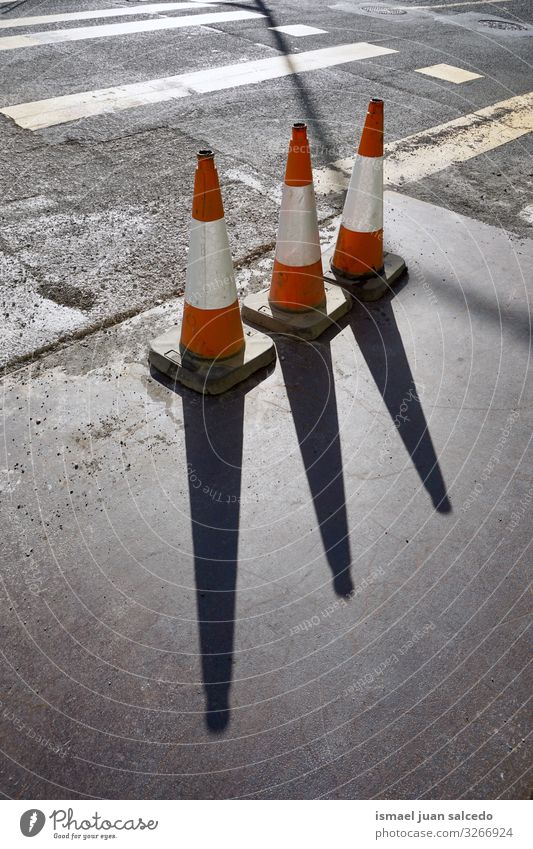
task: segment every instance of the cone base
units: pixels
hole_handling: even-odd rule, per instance
[[[347,277],[339,271],[332,267],[331,263],[334,252],[334,244],[322,254],[325,271],[325,281],[338,285],[353,298],[360,301],[375,301],[382,297],[388,292],[407,270],[404,260],[398,255],[385,252],[384,257],[384,268],[381,274],[356,278]]]
[[[242,316],[244,321],[264,328],[272,332],[291,335],[310,341],[317,338],[351,309],[351,302],[340,289],[334,286],[325,285],[326,301],[324,306],[303,312],[291,312],[277,309],[268,301],[269,289],[250,295],[244,299],[242,307]]]
[[[223,393],[274,361],[276,356],[274,343],[268,336],[248,329],[245,330],[245,349],[238,354],[222,360],[202,360],[189,356],[183,357],[180,353],[180,328],[176,326],[161,335],[151,342],[148,360],[154,368],[190,389],[204,395],[215,395]]]

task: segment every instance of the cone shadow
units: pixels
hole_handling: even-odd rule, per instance
[[[354,308],[349,315],[348,323],[401,439],[436,510],[442,513],[449,513],[452,509],[413,376],[394,314],[391,298],[387,297],[372,306],[366,305],[365,309]]]
[[[278,356],[282,371],[302,457],[326,556],[332,573],[335,592],[340,596],[347,596],[354,590],[350,572],[351,560],[344,482],[335,386],[329,342],[304,343],[285,337],[277,337]]]
[[[183,409],[194,559],[197,610],[203,679],[206,699],[206,723],[209,730],[216,733],[224,730],[230,719],[229,699],[232,677],[241,480],[244,404],[244,393],[229,393],[222,398],[205,398],[183,391]]]
[[[203,683],[206,700],[205,722],[212,733],[223,733],[230,720],[229,698],[232,681],[241,489],[245,396],[274,370],[275,364],[271,363],[228,392],[217,396],[204,396],[192,391],[151,366],[150,374],[153,379],[182,398],[185,445],[193,547],[197,612]]]

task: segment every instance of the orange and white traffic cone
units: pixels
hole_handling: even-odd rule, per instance
[[[300,312],[323,308],[325,301],[322,264],[309,142],[305,123],[294,123],[292,130],[283,187],[274,265],[269,296],[269,302],[279,309],[291,312]]]
[[[332,263],[332,269],[348,278],[357,279],[383,273],[383,100],[372,99],[369,106],[343,209],[342,219]]]
[[[171,376],[188,387],[204,394],[220,394],[275,359],[275,350],[272,340],[263,334],[243,329],[217,171],[212,150],[200,150],[198,156],[194,185],[193,203],[181,333],[176,326],[155,340],[150,347],[149,361],[156,369]]]
[[[383,241],[383,197],[384,105],[381,99],[373,98],[370,102],[344,205],[339,232],[331,261],[331,269],[338,283],[365,300],[372,300],[381,296],[405,269],[405,264],[401,258],[384,252]]]
[[[212,151],[203,150],[198,153],[198,162],[195,174],[192,212],[180,348],[183,356],[213,360],[238,354],[244,349],[245,343],[239,307],[232,259],[229,244],[217,171]]]
[[[243,316],[246,320],[277,332],[289,332],[306,339],[314,339],[350,309],[350,303],[335,290],[324,284],[322,261],[309,145],[305,123],[298,122],[293,125],[284,180],[274,263],[270,289],[247,297],[243,305]]]

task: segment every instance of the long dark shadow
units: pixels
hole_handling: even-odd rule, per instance
[[[304,465],[325,552],[332,573],[335,592],[342,597],[348,595],[354,590],[350,572],[351,558],[346,503],[335,386],[329,341],[308,343],[280,336],[277,342],[278,354]]]
[[[221,398],[205,398],[184,390],[182,394],[185,432],[185,439],[193,544],[199,638],[206,703],[206,724],[211,732],[223,732],[230,719],[229,696],[232,680],[240,503],[244,405],[244,393],[230,392]]]
[[[442,513],[451,512],[451,506],[416,386],[394,314],[391,300],[389,296],[376,304],[364,309],[355,307],[349,314],[349,323],[355,338],[392,419],[421,480],[432,500],[435,509]]]
[[[4,14],[13,11],[20,6],[25,4],[27,0],[13,0],[13,2],[4,6],[0,6],[0,14]]]
[[[304,120],[312,125],[313,134],[317,136],[320,144],[324,152],[324,156],[330,159],[333,151],[338,150],[338,142],[329,135],[327,129],[318,114],[308,89],[302,75],[295,70],[292,58],[292,54],[289,43],[286,37],[282,32],[276,31],[272,28],[279,26],[280,22],[267,3],[262,0],[253,0],[253,5],[257,12],[265,16],[265,25],[272,33],[277,48],[283,55],[291,71],[290,80],[295,89],[297,98],[300,104],[302,114],[294,117],[299,120]],[[232,7],[250,9],[250,4],[232,2],[225,3],[225,7]],[[317,146],[313,142],[312,149]]]

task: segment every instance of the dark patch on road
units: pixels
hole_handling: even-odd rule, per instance
[[[406,10],[398,8],[391,7],[379,5],[372,5],[368,6],[363,6],[362,11],[370,14],[374,14],[386,16],[398,16],[407,14]]]
[[[473,31],[478,32],[483,35],[490,32],[490,37],[500,37],[503,39],[511,38],[518,39],[531,36],[533,29],[528,23],[520,23],[515,20],[504,19],[503,16],[507,10],[502,9],[498,11],[499,17],[489,18],[480,18],[478,13],[472,11],[446,15],[445,19],[447,24],[450,24]],[[440,22],[440,16],[433,13],[434,20]]]
[[[483,27],[490,29],[514,31],[527,31],[528,27],[516,22],[496,19],[480,19],[479,24]]]
[[[38,292],[44,297],[60,305],[77,309],[84,311],[88,311],[92,309],[96,302],[96,296],[91,292],[80,288],[68,282],[47,282],[38,285]]]

